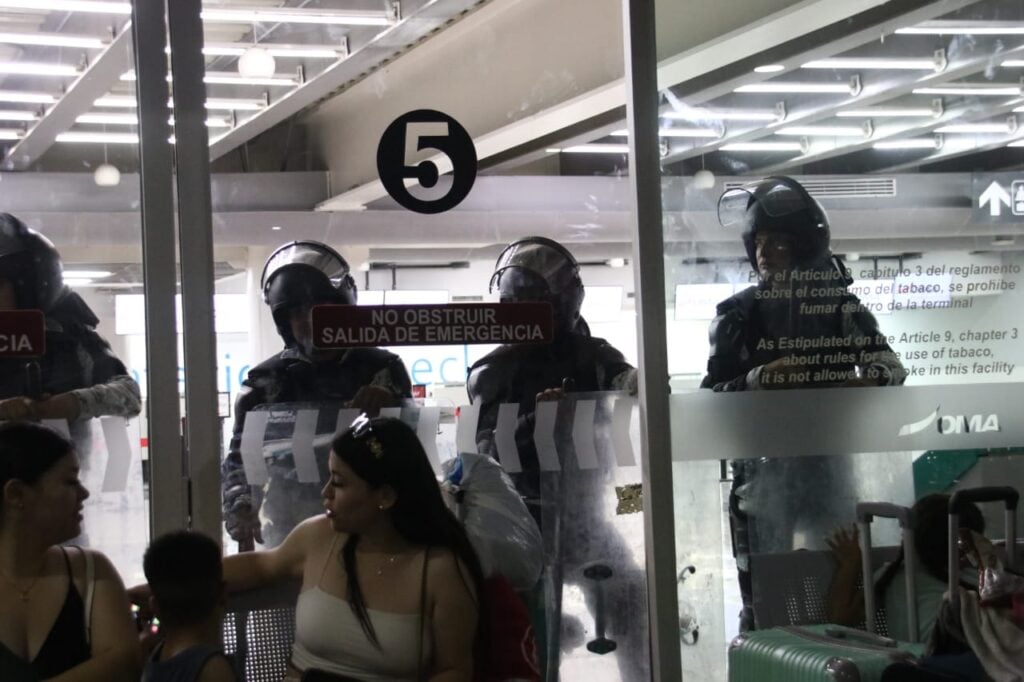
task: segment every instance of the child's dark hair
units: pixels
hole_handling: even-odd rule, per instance
[[[462,525],[445,505],[437,479],[426,454],[415,432],[400,420],[392,418],[378,418],[370,421],[368,430],[358,436],[352,427],[336,437],[332,443],[332,451],[372,488],[388,485],[396,492],[396,502],[391,511],[391,520],[399,534],[408,542],[433,549],[450,551],[469,574],[468,578],[476,595],[478,618],[477,649],[485,644],[482,634],[486,616],[481,602],[483,579],[481,564]],[[359,538],[356,533],[346,539],[340,556],[347,576],[348,601],[369,640],[379,647],[375,631],[369,619],[357,575],[355,553]]]
[[[74,451],[73,443],[55,430],[41,425],[23,422],[16,422],[0,425],[0,503],[3,499],[3,488],[9,480],[19,480],[30,485],[35,483],[62,458]]]
[[[914,547],[920,567],[933,577],[943,582],[948,582],[948,554],[949,550],[948,533],[948,509],[950,494],[936,493],[922,497],[913,506]],[[974,503],[964,506],[959,516],[960,527],[984,534],[985,526],[984,518],[980,510]],[[875,586],[876,593],[880,599],[893,580],[904,559],[902,546],[896,560],[886,567]]]
[[[143,564],[144,572],[158,606],[161,622],[171,627],[179,627],[199,624],[208,618],[218,606],[223,592],[223,573],[220,549],[216,542],[204,534],[188,531],[175,531],[164,535],[153,541],[145,552]]]

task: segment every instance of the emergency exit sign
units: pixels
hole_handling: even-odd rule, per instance
[[[493,303],[373,306],[319,305],[312,308],[312,323],[315,347],[321,349],[338,349],[351,347],[468,344],[541,344],[551,342],[553,333],[552,306],[541,302]]]

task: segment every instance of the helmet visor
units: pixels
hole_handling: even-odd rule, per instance
[[[305,242],[296,242],[280,248],[271,255],[265,266],[261,285],[265,292],[267,284],[276,273],[285,266],[299,264],[311,266],[326,275],[335,289],[340,288],[346,275],[350,274],[347,262],[331,249],[327,249],[321,246]]]
[[[499,256],[490,283],[489,290],[492,294],[503,273],[511,268],[516,268],[528,271],[543,279],[552,293],[560,292],[567,283],[571,281],[577,271],[578,267],[574,260],[561,250],[543,242],[525,240],[509,245]]]
[[[728,228],[746,225],[750,219],[749,211],[755,205],[771,218],[779,218],[813,209],[808,196],[804,193],[783,180],[770,179],[769,181],[760,181],[727,190],[720,198],[718,204],[718,218],[721,225]]]

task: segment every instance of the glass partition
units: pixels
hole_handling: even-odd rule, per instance
[[[69,11],[44,4],[0,10],[0,43],[3,77],[0,111],[0,137],[4,138],[0,196],[2,252],[0,256],[0,287],[4,292],[1,316],[8,325],[13,311],[38,310],[44,343],[30,352],[8,353],[1,361],[0,382],[4,386],[0,419],[39,420],[73,439],[80,468],[78,479],[88,492],[76,537],[63,538],[69,543],[99,549],[109,557],[127,584],[142,582],[141,562],[149,531],[146,373],[140,350],[146,342],[140,309],[127,321],[140,327],[127,332],[121,309],[122,298],[143,299],[138,137],[128,125],[132,109],[106,109],[108,90],[120,87],[119,76],[131,68],[133,51],[127,13],[112,4],[99,13]]]
[[[790,625],[837,623],[834,567],[858,553],[852,530],[857,502],[887,502],[908,507],[926,495],[981,485],[1020,485],[1020,434],[1011,406],[1020,400],[1020,221],[1021,131],[1019,4],[990,0],[952,7],[943,3],[888,4],[857,14],[845,6],[833,15],[783,3],[737,20],[715,42],[682,45],[682,19],[659,6],[660,113],[666,285],[679,586],[680,647],[685,679],[725,679],[728,663],[743,666],[739,634]],[[923,605],[918,633],[909,632],[899,595],[905,570],[894,566],[896,581],[880,598],[891,635],[901,640],[926,640],[939,602]],[[917,581],[944,581],[944,549],[919,560]],[[882,522],[870,532],[874,547],[895,547],[900,541],[897,525]],[[944,533],[945,512],[929,515],[920,507],[917,534]],[[1002,511],[984,507],[989,537],[1003,537]]]
[[[598,69],[564,43],[559,27],[586,3],[558,6],[530,3],[556,21],[538,29],[526,8],[462,0],[335,2],[241,15],[229,6],[204,13],[217,319],[218,378],[224,396],[222,486],[226,552],[277,547],[299,522],[322,513],[330,439],[363,410],[399,416],[415,427],[439,476],[452,475],[455,458],[481,454],[502,462],[542,543],[532,548],[539,572],[515,588],[537,636],[528,639],[527,656],[547,679],[641,680],[649,677],[638,442],[628,446],[636,454],[619,462],[606,449],[613,416],[626,425],[617,439],[629,444],[637,359],[628,187],[618,166],[588,178],[560,148],[531,149],[537,139],[568,124],[560,112],[584,88],[595,88],[623,74],[620,48]],[[467,305],[534,300],[550,302],[556,331],[550,344],[504,346],[474,338],[479,328],[450,322],[424,326],[420,342],[398,344],[381,339],[380,325],[353,326],[362,346],[329,348],[316,338],[315,305],[357,305],[387,311],[470,310]],[[239,648],[249,646],[248,675],[268,662],[271,677],[291,651],[293,616],[286,598],[277,609],[237,615],[230,629]],[[608,10],[588,19],[588,29],[610,46],[622,45],[619,14]],[[548,466],[574,455],[569,442],[578,424],[595,467]],[[496,266],[507,245],[527,236],[516,258]],[[531,67],[506,58],[513,52],[538,61]],[[257,631],[273,650],[255,653]],[[239,320],[236,330],[220,327],[228,315]],[[478,546],[485,565],[495,559]]]

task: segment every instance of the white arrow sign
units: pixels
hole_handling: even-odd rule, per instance
[[[987,202],[990,204],[990,216],[998,218],[1001,214],[1002,203],[1010,207],[1010,195],[998,182],[993,181],[979,197],[979,208],[983,208]]]

